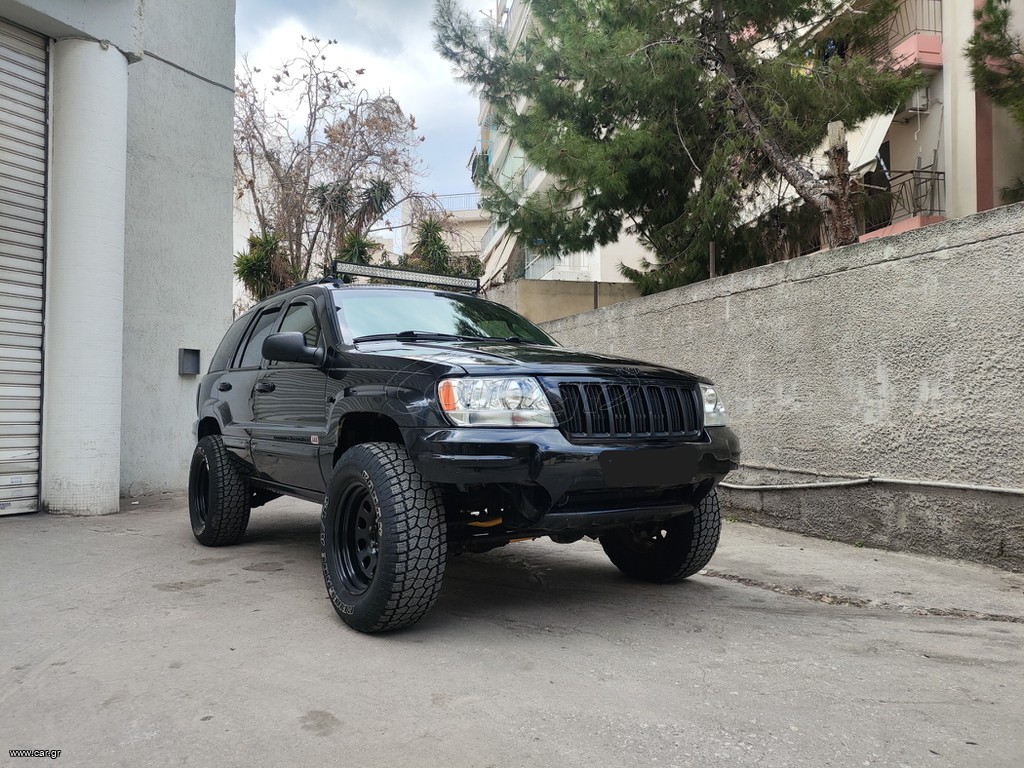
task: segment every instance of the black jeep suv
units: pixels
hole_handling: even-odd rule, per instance
[[[343,620],[358,631],[375,632],[410,625],[426,614],[438,596],[448,557],[457,551],[484,551],[520,539],[547,536],[562,544],[597,537],[613,564],[630,577],[661,583],[686,578],[706,566],[717,546],[721,521],[715,486],[739,462],[739,441],[726,425],[724,408],[710,382],[693,374],[636,361],[562,349],[540,329],[507,308],[472,296],[419,288],[349,285],[327,279],[286,290],[261,302],[231,325],[198,391],[197,445],[190,466],[189,503],[193,534],[202,545],[236,544],[245,532],[251,509],[283,493],[322,503],[321,546],[323,572],[330,599]]]

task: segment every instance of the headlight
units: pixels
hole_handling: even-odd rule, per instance
[[[543,390],[536,379],[530,377],[468,378],[443,379],[438,386],[438,396],[442,409],[450,420],[457,426],[538,427],[555,427],[556,423],[550,404]]]
[[[705,427],[726,426],[727,422],[725,407],[714,386],[710,385],[700,384],[700,388],[704,407],[704,421]]]

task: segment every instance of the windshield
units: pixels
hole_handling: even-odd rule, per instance
[[[333,291],[334,300],[339,311],[339,320],[350,340],[365,337],[384,337],[405,334],[409,337],[434,334],[472,338],[490,338],[554,346],[554,341],[529,321],[503,306],[469,296],[396,290],[347,288]]]

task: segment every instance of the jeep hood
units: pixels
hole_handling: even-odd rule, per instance
[[[614,378],[648,378],[657,379],[682,377],[707,383],[707,379],[688,372],[621,357],[579,351],[553,346],[481,340],[461,341],[423,341],[413,342],[388,340],[359,343],[359,353],[458,366],[470,374],[530,375],[545,376],[590,376]]]

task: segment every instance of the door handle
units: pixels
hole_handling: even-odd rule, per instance
[[[262,393],[267,393],[271,392],[275,390],[275,385],[271,382],[258,382],[255,387],[255,391]]]
[[[227,382],[222,382],[218,384],[217,390],[224,392],[229,391],[233,388],[232,387],[231,383]]]

